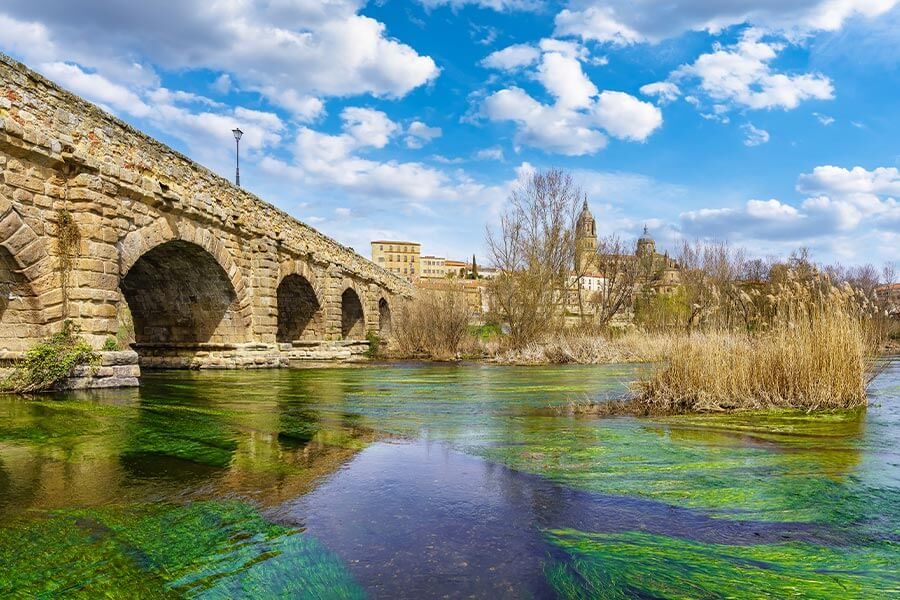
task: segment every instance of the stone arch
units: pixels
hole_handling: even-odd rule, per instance
[[[176,239],[159,244],[140,255],[122,276],[120,287],[130,310],[134,325],[135,341],[140,344],[159,344],[238,343],[247,341],[249,332],[248,323],[241,313],[238,293],[231,277],[215,255],[197,243]]]
[[[46,251],[46,240],[40,238],[10,204],[5,212],[0,209],[0,325],[0,348],[15,351],[25,349],[43,336],[46,319],[42,300],[37,291],[38,283],[53,275],[52,262]],[[0,197],[0,207],[6,202]]]
[[[322,339],[324,332],[324,315],[321,303],[315,289],[309,279],[297,273],[291,273],[282,278],[276,291],[277,309],[277,326],[276,341],[282,343],[303,339],[309,340]]]
[[[236,311],[240,318],[242,324],[249,332],[252,322],[252,310],[250,301],[241,271],[224,245],[211,233],[187,221],[172,222],[162,217],[148,225],[128,233],[119,244],[120,255],[119,273],[122,278],[128,273],[135,263],[154,248],[171,241],[180,241],[192,243],[203,249],[213,257],[228,278],[236,296]]]
[[[341,334],[343,339],[362,339],[365,335],[365,318],[362,301],[357,291],[352,287],[347,287],[342,294],[341,299]]]
[[[378,332],[380,336],[386,337],[391,335],[392,331],[392,314],[389,302],[385,297],[381,297],[378,302],[378,312],[379,316],[378,327]]]

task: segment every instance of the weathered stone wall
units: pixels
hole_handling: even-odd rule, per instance
[[[261,354],[276,353],[285,336],[308,340],[339,340],[378,331],[380,311],[411,291],[408,283],[89,103],[69,93],[11,59],[0,54],[0,351],[20,352],[59,327],[64,319],[76,320],[86,338],[98,348],[109,336],[128,337],[133,319],[135,348],[161,366],[167,353],[194,366],[209,354],[208,345],[228,344],[237,349],[264,345]],[[79,236],[73,248],[59,242],[65,212],[71,215]],[[347,298],[357,297],[363,317],[348,328]],[[298,328],[298,309],[317,306],[304,328]],[[283,287],[280,311],[278,288],[287,277],[309,285]],[[279,341],[279,316],[294,319],[293,325],[282,323]],[[279,361],[259,358],[267,367]]]

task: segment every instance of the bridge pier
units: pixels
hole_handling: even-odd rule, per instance
[[[64,90],[11,59],[0,54],[0,361],[9,360],[60,328],[66,319],[78,324],[85,339],[98,349],[111,338],[136,351],[143,367],[252,368],[284,366],[307,356],[349,358],[359,355],[367,334],[385,333],[392,305],[413,291],[405,281],[112,116]]]

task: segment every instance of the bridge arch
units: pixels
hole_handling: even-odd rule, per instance
[[[296,273],[289,273],[282,278],[276,291],[277,315],[277,325],[276,342],[285,343],[303,339],[310,340],[322,339],[325,321],[322,304],[312,282],[306,276]]]
[[[176,241],[191,243],[205,250],[221,268],[230,282],[236,298],[234,309],[239,316],[240,323],[249,333],[252,321],[251,303],[243,279],[241,271],[224,245],[210,232],[186,221],[172,222],[164,218],[159,218],[150,224],[128,233],[119,244],[119,263],[120,282],[138,261],[149,252],[167,242]]]
[[[363,339],[365,336],[365,317],[362,300],[358,292],[352,287],[347,287],[343,292],[341,298],[341,333],[342,339]]]
[[[378,302],[378,311],[379,315],[378,328],[379,335],[383,337],[390,336],[392,331],[392,314],[390,305],[388,301],[385,297],[381,297]]]
[[[161,344],[238,343],[247,341],[250,336],[249,304],[239,269],[220,243],[205,231],[186,225],[175,227],[161,219],[146,227],[129,233],[121,243],[120,268],[120,288],[133,318],[135,339],[138,344]]]
[[[0,206],[7,205],[5,212],[0,207],[0,325],[0,348],[15,351],[24,350],[45,334],[46,316],[41,298],[37,289],[37,281],[53,274],[53,268],[43,240],[38,237],[17,211],[0,196]]]

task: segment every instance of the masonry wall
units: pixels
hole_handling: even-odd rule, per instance
[[[85,101],[65,91],[6,56],[0,54],[0,355],[22,351],[70,318],[79,324],[86,338],[98,348],[109,336],[119,336],[134,323],[135,347],[142,355],[165,356],[167,346],[177,347],[180,358],[205,343],[278,349],[278,287],[286,276],[299,275],[312,286],[319,306],[313,332],[304,332],[302,339],[338,340],[342,338],[342,297],[349,288],[361,299],[365,323],[352,333],[358,337],[378,330],[380,300],[393,305],[399,297],[411,294],[410,284]],[[70,214],[79,237],[72,248],[60,243],[61,232],[70,231],[59,220]]]

